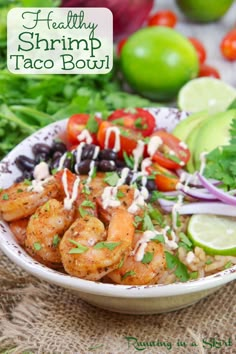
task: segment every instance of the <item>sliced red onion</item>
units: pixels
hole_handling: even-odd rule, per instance
[[[178,212],[180,215],[205,214],[211,214],[216,215],[229,216],[236,217],[236,207],[232,207],[234,206],[228,204],[224,204],[220,202],[201,202],[203,203],[197,202],[199,203],[191,203],[183,205],[178,208]],[[168,211],[170,210],[165,210]]]
[[[195,189],[185,186],[181,184],[178,185],[178,190],[182,192],[184,194],[188,196],[196,199],[210,201],[214,201],[218,199],[212,194],[208,192],[209,191],[203,188]]]
[[[171,208],[175,205],[176,201],[167,200],[165,199],[159,198],[158,201],[162,208],[165,209],[165,207],[169,207],[171,211]]]
[[[202,187],[202,184],[198,177],[198,174],[200,173],[191,174],[182,169],[179,169],[175,171],[180,178],[180,182],[187,182],[187,186],[189,183],[189,185],[197,187]],[[214,185],[218,185],[222,183],[218,180],[214,179],[209,179],[209,181]]]
[[[181,215],[207,214],[216,215],[227,216],[236,217],[236,208],[231,205],[227,204],[224,204],[220,202],[199,202],[195,203],[191,203],[185,204],[179,207],[177,212]],[[172,210],[173,206],[167,205],[163,205],[162,208],[164,211],[170,213]]]
[[[228,204],[236,206],[236,197],[232,196],[216,187],[212,184],[203,176],[198,173],[198,177],[204,187],[218,199],[227,204]]]

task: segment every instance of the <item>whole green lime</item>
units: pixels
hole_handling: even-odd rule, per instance
[[[176,0],[176,2],[181,11],[191,20],[199,22],[208,22],[215,21],[221,18],[228,10],[232,4],[234,0]]]
[[[190,80],[196,77],[198,73],[198,60],[196,52],[191,43],[183,36],[174,30],[166,27],[148,27],[140,30],[130,36],[123,48],[121,54],[121,69],[125,78],[130,86],[138,93],[148,98],[163,101],[170,101],[175,98],[178,92],[183,85]]]

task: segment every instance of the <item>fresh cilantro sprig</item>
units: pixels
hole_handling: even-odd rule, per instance
[[[166,251],[165,250],[165,254],[166,260],[167,268],[171,270],[175,268],[174,273],[179,280],[183,282],[185,282],[189,280],[190,276],[188,272],[187,267],[180,261],[178,257],[173,255],[170,253]]]

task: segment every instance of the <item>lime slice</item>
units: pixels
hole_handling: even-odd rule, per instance
[[[232,255],[230,256],[236,255],[236,220],[232,218],[228,217],[223,217],[219,216],[198,214],[191,217],[188,227],[188,234],[191,239],[195,245],[199,246],[205,250],[209,254]]]
[[[201,78],[193,79],[183,86],[179,92],[178,98],[177,102],[180,109],[185,111],[192,112],[199,112],[207,109],[209,113],[214,113],[221,112],[225,111],[232,102],[236,97],[236,90],[231,86],[220,80],[208,77],[203,77]]]

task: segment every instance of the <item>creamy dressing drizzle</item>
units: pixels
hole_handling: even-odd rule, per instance
[[[145,205],[146,205],[145,200],[148,198],[149,194],[148,190],[143,186],[142,186],[140,191],[137,189],[135,189],[134,194],[134,199],[132,203],[128,209],[128,213],[129,212],[132,214],[136,213],[139,209]]]
[[[151,158],[163,143],[162,139],[158,136],[154,136],[152,137],[151,137],[150,141],[149,141],[147,150],[149,155],[150,155]]]
[[[132,152],[134,159],[134,166],[133,171],[136,172],[138,168],[140,159],[143,157],[144,148],[144,144],[145,145],[143,141],[139,140],[138,139],[138,143],[136,147]]]
[[[90,163],[90,167],[88,177],[86,181],[86,182],[87,187],[90,183],[92,179],[92,177],[94,170],[95,162],[93,159]]]
[[[195,257],[195,254],[191,251],[190,250],[187,254],[186,258],[186,262],[189,264],[190,264],[194,261]]]
[[[67,152],[65,152],[61,157],[59,161],[59,164],[57,170],[59,171],[63,169],[63,166],[67,156]]]
[[[172,226],[174,230],[177,229],[177,225],[178,213],[179,209],[182,205],[183,204],[183,200],[184,196],[180,194],[179,193],[177,201],[172,208]]]
[[[50,175],[48,164],[45,162],[41,162],[37,165],[36,165],[33,172],[34,180],[32,180],[31,185],[27,188],[27,192],[28,191],[39,193],[43,192],[44,188],[44,184],[45,184],[54,178],[51,176]]]
[[[180,141],[179,144],[180,147],[184,149],[188,149],[188,147],[186,143],[182,141]]]
[[[92,157],[92,160],[95,160],[97,158],[100,151],[100,147],[99,146],[95,146],[94,153]]]
[[[148,230],[144,232],[142,236],[136,244],[134,249],[131,254],[132,255],[134,255],[135,261],[142,261],[143,258],[145,253],[145,250],[149,241],[154,238],[157,234],[160,234],[157,232],[152,230]]]
[[[165,243],[169,248],[173,250],[178,248],[178,244],[177,243],[179,240],[177,236],[173,230],[168,226],[165,227],[165,228],[161,230],[161,234],[163,235],[165,242]],[[170,231],[171,241],[168,237],[168,234]]]
[[[72,206],[78,195],[78,189],[80,181],[80,178],[77,176],[75,181],[73,185],[71,197],[68,189],[67,170],[65,168],[62,176],[62,182],[64,190],[66,196],[64,199],[64,208],[67,210],[71,210]]]
[[[102,204],[104,209],[106,209],[110,206],[111,207],[117,207],[121,205],[121,202],[117,198],[118,187],[124,184],[129,172],[129,168],[123,168],[121,174],[121,176],[117,182],[116,186],[112,187],[109,186],[104,188],[104,190],[102,196],[101,195],[102,200]]]
[[[109,139],[112,132],[115,134],[115,139],[113,149],[113,151],[117,151],[116,152],[120,150],[120,132],[119,128],[115,127],[108,127],[108,129],[106,131],[105,139],[104,148],[107,149],[109,144]]]
[[[77,136],[78,141],[84,141],[88,144],[91,144],[93,140],[91,135],[89,131],[87,129],[83,129],[81,133]]]
[[[201,163],[199,171],[199,174],[202,175],[204,171],[206,164],[206,160],[207,152],[202,152],[199,157]]]
[[[82,151],[85,144],[85,142],[82,142],[77,146],[76,151],[76,160],[75,167],[75,171],[78,175],[78,165],[81,161]]]

